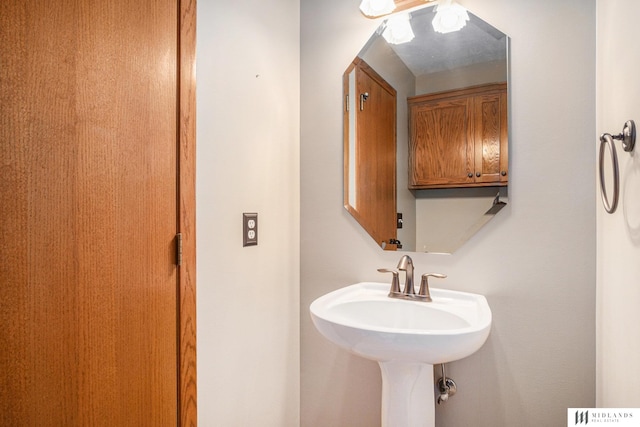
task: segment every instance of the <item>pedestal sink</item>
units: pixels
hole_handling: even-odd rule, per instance
[[[382,374],[382,427],[431,427],[435,425],[435,403],[433,373],[433,365],[457,360],[471,355],[483,345],[489,334],[491,323],[491,311],[483,295],[431,288],[432,303],[389,298],[389,284],[365,282],[345,287],[319,297],[310,306],[312,321],[320,333],[330,341],[355,354],[379,362]]]

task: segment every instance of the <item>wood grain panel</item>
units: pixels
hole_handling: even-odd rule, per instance
[[[368,229],[378,244],[385,242],[384,249],[391,250],[396,247],[389,242],[397,237],[396,218],[396,103],[396,91],[362,60],[358,67],[356,80],[359,93],[370,93],[361,110],[358,110],[356,131],[358,140],[357,147],[357,161],[358,169],[356,177],[356,184],[358,188],[357,207],[360,216],[367,219]]]
[[[496,83],[412,97],[408,99],[410,136],[409,153],[409,189],[467,187],[497,185],[506,185],[508,181],[508,144],[506,83]]]
[[[3,367],[0,386],[0,425],[175,425],[178,418],[177,270],[174,265],[177,200],[177,142],[178,7],[175,1],[46,1],[3,2],[0,6],[1,117],[2,247],[2,277],[0,362]]]
[[[345,113],[344,133],[345,143],[345,207],[378,244],[386,243],[383,248],[394,251],[397,245],[388,243],[397,238],[396,215],[396,91],[362,59],[357,58],[344,76],[345,93],[348,93],[348,73],[355,67],[356,95],[368,94],[366,101],[361,102],[357,99],[355,117],[356,122],[355,131],[356,136],[355,151],[355,170],[351,171],[349,167],[348,133],[349,115]],[[352,172],[355,176],[355,206],[349,205],[348,184]]]
[[[500,104],[500,115],[501,119],[500,126],[500,170],[500,183],[505,185],[508,183],[509,175],[509,143],[508,120],[508,97],[506,89],[501,93]]]
[[[473,183],[473,178],[467,175],[473,171],[474,158],[472,134],[468,118],[470,107],[470,100],[466,98],[440,102],[423,103],[411,111],[410,131],[409,168],[410,174],[409,181],[411,186],[447,184],[469,181]]]
[[[196,317],[196,235],[195,208],[196,120],[196,80],[195,76],[196,48],[196,0],[181,0],[179,4],[180,24],[179,42],[180,54],[179,83],[179,103],[180,107],[178,147],[179,175],[179,191],[178,230],[183,234],[183,264],[179,269],[179,426],[197,426]]]
[[[498,183],[506,180],[502,173],[508,169],[505,160],[507,156],[502,150],[506,151],[507,141],[506,106],[502,106],[506,101],[506,92],[496,92],[474,97],[475,148],[475,160],[476,182],[481,183]]]

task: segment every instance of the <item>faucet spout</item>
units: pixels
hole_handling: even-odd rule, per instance
[[[405,284],[403,291],[404,295],[415,295],[414,284],[414,268],[412,259],[408,255],[404,255],[400,260],[397,266],[398,270],[405,271],[406,275],[406,279]]]

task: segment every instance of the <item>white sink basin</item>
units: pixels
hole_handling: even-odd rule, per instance
[[[481,295],[430,288],[432,302],[426,302],[389,298],[390,284],[364,282],[339,289],[318,298],[310,306],[311,317],[316,327],[323,336],[337,345],[358,355],[379,362],[382,375],[382,408],[381,419],[383,427],[435,427],[435,411],[433,365],[453,361],[469,356],[480,348],[488,337],[492,320],[491,311],[485,298]]]
[[[388,298],[389,284],[367,282],[355,284],[329,293],[315,300],[310,307],[313,322],[321,334],[334,343],[360,356],[378,361],[399,360],[436,364],[454,361],[471,355],[483,345],[489,334],[492,319],[490,309],[484,296],[475,294],[431,288],[432,303]]]

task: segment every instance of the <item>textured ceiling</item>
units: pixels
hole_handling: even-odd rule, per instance
[[[415,76],[419,76],[436,72],[449,70],[474,64],[506,59],[506,35],[476,16],[469,12],[470,19],[465,27],[458,31],[445,34],[437,33],[433,30],[432,21],[435,14],[434,7],[427,7],[411,13],[411,24],[415,37],[411,42],[390,46]]]

